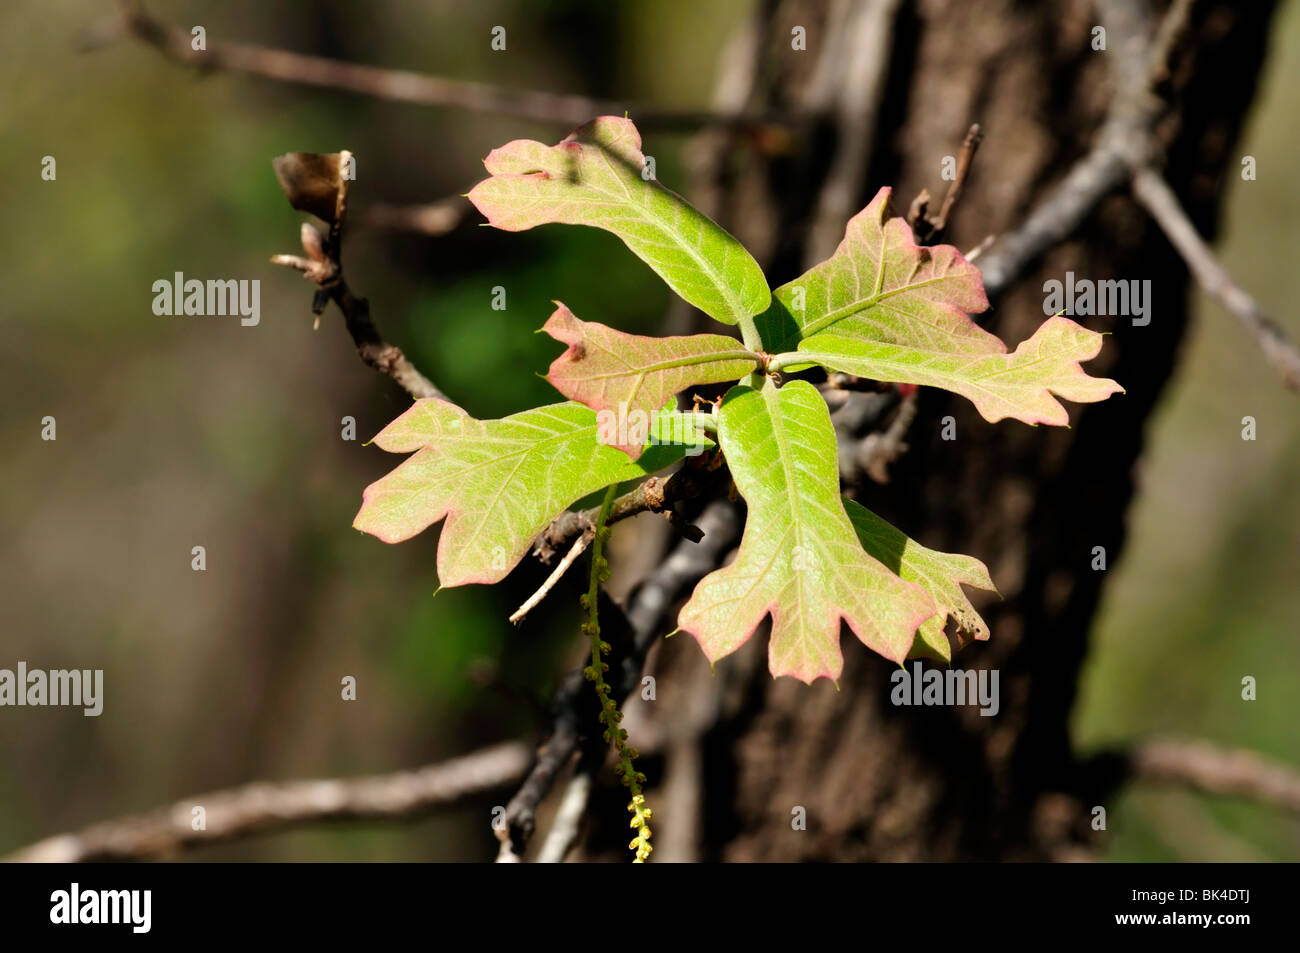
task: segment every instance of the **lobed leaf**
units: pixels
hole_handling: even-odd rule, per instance
[[[801,342],[800,351],[827,368],[878,380],[936,386],[969,398],[982,416],[991,423],[1009,417],[1031,424],[1067,425],[1068,413],[1052,394],[1079,403],[1097,402],[1122,389],[1114,380],[1090,377],[1078,364],[1098,355],[1103,336],[1062,317],[1052,317],[1010,355],[1000,340],[982,331],[989,341],[953,336],[910,346],[881,342],[827,332]]]
[[[1011,355],[1000,339],[976,325],[968,315],[988,308],[979,273],[953,246],[918,247],[905,220],[887,217],[890,189],[882,188],[869,206],[849,221],[845,238],[831,258],[775,292],[773,305],[758,321],[760,331],[771,350],[798,350],[811,363],[873,379],[938,387],[966,396],[989,422],[1011,417],[1030,423],[1066,424],[1069,416],[1052,394],[1077,402],[1096,402],[1122,389],[1113,381],[1088,376],[1077,363],[1097,356],[1103,337],[1061,317],[1049,319]],[[776,366],[799,367],[807,365],[789,356]]]
[[[551,364],[547,379],[564,395],[598,411],[614,413],[624,417],[652,414],[680,391],[692,386],[736,380],[757,368],[760,359],[734,338],[710,334],[658,338],[625,333],[601,324],[581,321],[560,302],[542,329],[569,348]],[[642,444],[622,442],[612,444],[635,458],[642,452]]]
[[[477,420],[453,404],[433,398],[418,401],[377,436],[374,442],[389,452],[415,452],[407,461],[367,488],[353,527],[391,543],[401,542],[446,517],[438,548],[437,566],[441,586],[499,582],[524,557],[532,541],[556,515],[576,500],[613,483],[643,478],[712,442],[701,434],[688,432],[689,443],[674,445],[655,443],[634,462],[626,454],[598,442],[595,413],[581,404],[566,402],[525,411],[499,420]],[[651,441],[674,425],[679,414],[655,415]]]
[[[988,640],[989,629],[962,590],[962,585],[989,591],[997,591],[984,564],[973,557],[936,551],[924,547],[866,508],[850,499],[845,504],[847,514],[864,549],[906,581],[918,584],[929,594],[939,611],[919,627],[911,654],[929,656],[945,662],[951,662],[952,646],[944,631],[949,616],[958,624],[955,635],[959,648],[972,640]]]
[[[771,297],[767,282],[753,257],[733,236],[658,182],[641,177],[645,163],[639,131],[628,119],[606,116],[584,125],[552,148],[532,140],[515,140],[491,152],[484,161],[491,178],[478,183],[467,196],[494,227],[517,232],[550,222],[599,227],[615,234],[688,302],[723,323],[732,324],[766,310]]]
[[[835,436],[825,401],[811,384],[797,380],[781,388],[736,386],[725,396],[719,415],[719,440],[737,487],[748,505],[748,518],[735,562],[704,577],[679,615],[679,628],[694,635],[711,662],[727,655],[747,641],[765,617],[772,615],[768,662],[773,676],[792,675],[808,683],[822,676],[838,678],[843,666],[839,643],[841,618],[872,650],[900,663],[906,658],[919,626],[936,613],[934,602],[921,586],[903,580],[863,550],[839,494]]]

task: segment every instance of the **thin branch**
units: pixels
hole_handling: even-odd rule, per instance
[[[976,123],[969,127],[958,156],[954,178],[949,187],[937,216],[926,219],[929,229],[923,239],[928,243],[945,229],[950,214],[964,188],[974,156],[983,138],[980,126]]]
[[[489,793],[509,789],[526,774],[534,756],[526,745],[513,741],[417,770],[346,779],[301,780],[277,783],[261,782],[187,798],[150,813],[103,822],[73,833],[51,837],[0,859],[7,862],[80,862],[158,859],[173,856],[182,850],[245,838],[258,833],[314,823],[348,820],[405,821],[458,806]],[[204,829],[195,830],[196,808],[203,808]]]
[[[592,537],[590,533],[584,533],[574,543],[568,552],[543,583],[509,618],[510,622],[516,624],[522,621],[530,611],[540,603],[591,542]]]
[[[1134,176],[1133,194],[1160,226],[1206,292],[1217,298],[1251,335],[1289,389],[1300,392],[1300,352],[1251,296],[1233,281],[1183,210],[1176,196],[1160,175],[1145,168]]]
[[[690,461],[666,478],[650,477],[632,490],[616,499],[606,523],[612,524],[644,512],[672,513],[675,504],[699,496],[709,477],[704,468]],[[572,539],[589,532],[599,507],[582,511],[567,511],[554,519],[534,542],[533,554],[548,564],[557,551]],[[700,536],[699,530],[694,527],[678,524],[687,539],[698,543]]]
[[[595,99],[583,96],[503,87],[485,83],[439,77],[406,70],[394,70],[245,44],[208,42],[206,50],[193,50],[190,32],[159,21],[145,12],[138,0],[118,0],[123,32],[157,49],[169,59],[205,70],[237,72],[269,79],[331,89],[424,106],[460,108],[573,127],[577,127],[598,116],[629,114],[641,128],[689,128],[718,125],[757,130],[793,124],[793,117],[774,114],[756,114],[744,111],[664,110],[631,108],[625,103]]]
[[[434,398],[446,399],[445,395],[415,367],[399,348],[383,339],[371,316],[368,301],[353,295],[344,278],[341,251],[350,179],[343,172],[352,156],[348,151],[332,156],[297,153],[279,157],[273,165],[292,207],[312,212],[330,223],[330,233],[327,240],[310,224],[304,223],[300,231],[305,257],[293,255],[274,255],[271,262],[303,271],[304,276],[319,285],[311,308],[319,317],[329,301],[333,301],[344,315],[345,324],[363,361],[401,386],[413,399]]]
[[[1236,797],[1300,815],[1300,770],[1249,751],[1224,747],[1201,741],[1155,740],[1142,743],[1122,753],[1130,779],[1158,784],[1175,785],[1212,795]]]

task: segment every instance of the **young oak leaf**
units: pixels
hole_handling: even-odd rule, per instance
[[[547,378],[563,395],[601,412],[611,412],[630,418],[639,414],[648,417],[679,392],[691,386],[736,380],[757,368],[760,358],[733,338],[711,334],[657,338],[623,333],[601,324],[581,321],[564,304],[556,302],[557,307],[542,329],[569,348],[551,364]],[[636,459],[642,451],[642,444],[625,442],[611,444]]]
[[[587,123],[552,148],[533,140],[515,140],[491,152],[483,162],[492,177],[477,184],[467,195],[492,226],[515,232],[554,222],[598,227],[614,233],[686,301],[723,323],[732,324],[766,310],[772,297],[763,273],[751,255],[733,236],[656,181],[641,176],[646,162],[637,128],[626,118],[606,116]]]
[[[947,663],[951,661],[952,646],[945,632],[945,622],[949,616],[957,623],[956,641],[960,648],[972,640],[988,640],[989,629],[963,591],[962,584],[978,589],[997,592],[984,563],[973,557],[936,551],[920,545],[886,521],[854,501],[848,499],[845,503],[846,512],[863,547],[867,552],[905,580],[920,585],[932,598],[939,611],[919,627],[911,655],[924,655]]]
[[[772,616],[768,663],[773,676],[790,675],[809,683],[821,676],[837,679],[843,666],[839,643],[841,618],[875,652],[900,663],[907,657],[919,626],[936,613],[934,602],[921,586],[900,578],[862,549],[838,491],[835,436],[825,401],[811,384],[797,380],[781,388],[734,386],[722,401],[718,438],[737,486],[748,506],[748,517],[736,561],[704,577],[678,616],[679,629],[693,634],[712,663],[746,642],[767,614]]]
[[[610,484],[645,477],[680,459],[693,446],[656,444],[634,461],[626,454],[598,442],[595,413],[579,403],[567,402],[532,409],[497,420],[477,420],[453,404],[432,397],[418,401],[374,438],[379,447],[394,453],[416,453],[386,476],[367,487],[353,526],[391,544],[410,538],[445,517],[436,561],[442,587],[499,582],[523,558],[531,543],[552,518],[576,500]],[[655,427],[671,425],[670,415],[655,415]],[[706,437],[687,430],[691,440],[709,444]]]
[[[783,350],[797,345],[798,353],[776,359],[773,367],[793,367],[815,362],[828,368],[878,380],[940,387],[968,398],[990,423],[1010,416],[1028,423],[1067,424],[1069,415],[1053,394],[1074,402],[1097,402],[1122,389],[1115,381],[1087,376],[1078,363],[1097,356],[1103,337],[1059,316],[1049,319],[1010,355],[1001,339],[977,326],[967,315],[988,308],[979,271],[950,246],[918,247],[904,219],[886,217],[890,190],[883,187],[869,206],[849,221],[845,238],[832,257],[774,293],[774,304],[758,323],[767,340],[781,340]]]

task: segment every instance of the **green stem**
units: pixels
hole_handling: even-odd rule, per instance
[[[750,351],[757,353],[762,350],[762,341],[753,316],[746,316],[739,319],[738,323],[742,336],[742,340],[746,348]]]
[[[641,785],[646,777],[634,769],[633,760],[637,755],[637,750],[627,745],[627,733],[619,724],[623,717],[610,693],[610,688],[603,677],[609,666],[602,658],[611,651],[610,645],[601,639],[598,618],[598,596],[600,584],[608,578],[609,572],[603,549],[610,532],[606,524],[615,498],[617,483],[607,489],[595,523],[592,553],[592,566],[588,591],[582,601],[589,617],[582,630],[591,638],[591,663],[584,671],[584,676],[595,685],[601,709],[599,720],[605,727],[603,738],[614,745],[619,759],[615,769],[632,796],[628,808],[632,815],[630,826],[638,832],[628,847],[636,853],[634,863],[644,863],[652,850],[650,840],[652,832],[647,823],[653,814],[646,804]]]
[[[769,371],[778,371],[791,364],[807,364],[820,363],[818,359],[819,356],[805,352],[785,352],[771,356],[768,365]]]

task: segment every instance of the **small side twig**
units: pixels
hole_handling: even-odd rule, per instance
[[[955,173],[937,215],[921,217],[928,227],[920,238],[925,242],[931,242],[944,230],[951,212],[962,193],[975,155],[984,137],[979,124],[975,123],[970,126],[967,132],[957,158]],[[918,222],[910,221],[915,231]],[[928,202],[928,193],[923,192]]]
[[[514,624],[521,622],[531,610],[537,606],[553,588],[591,542],[592,537],[591,533],[584,533],[574,543],[568,552],[543,583],[516,611],[509,616],[509,621]]]
[[[338,306],[361,359],[368,365],[392,379],[414,399],[433,398],[446,399],[445,394],[415,367],[399,348],[383,339],[371,316],[368,301],[352,294],[343,276],[342,243],[350,179],[344,172],[351,160],[351,153],[346,151],[333,155],[293,153],[277,158],[273,164],[282,187],[292,206],[318,216],[329,224],[329,234],[326,238],[312,225],[304,223],[301,229],[301,243],[306,256],[276,255],[271,258],[272,263],[296,269],[319,286],[312,304],[312,311],[319,316],[331,300]]]

